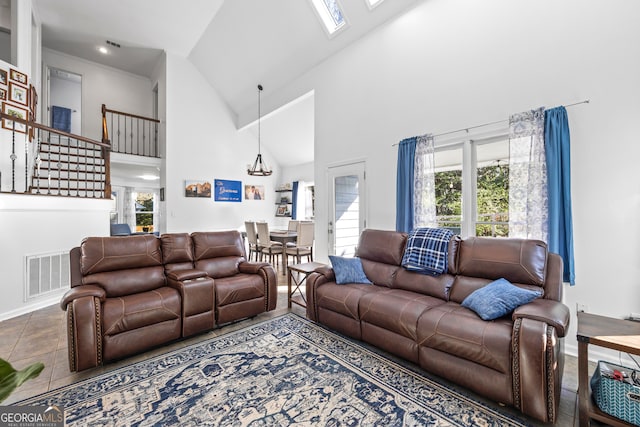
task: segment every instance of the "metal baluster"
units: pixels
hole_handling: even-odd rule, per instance
[[[131,153],[127,151],[127,130],[126,115],[124,118],[124,133],[125,153],[130,154],[132,154]]]
[[[60,179],[62,171],[62,165],[61,161],[62,151],[62,141],[59,135],[58,136],[58,157],[57,161],[58,175],[58,195],[61,195],[61,179]]]
[[[121,135],[120,128],[120,117],[118,114],[117,118],[118,132],[118,152],[122,153],[126,152],[126,142],[125,145],[125,150],[123,151],[120,147],[120,133]]]
[[[146,141],[146,121],[143,121],[142,126],[142,138],[143,150],[146,154],[147,148],[149,148],[149,154],[150,152],[150,147],[148,147],[148,143]]]
[[[36,175],[36,194],[40,194],[40,177],[41,169],[40,171],[41,160],[40,153],[41,133],[39,127],[37,131],[36,148],[36,155],[35,162],[37,174]]]
[[[138,150],[139,151],[140,151],[140,134],[139,130],[140,126],[140,120],[138,119],[136,119],[136,124],[137,128],[136,135]],[[144,155],[144,145],[142,148],[142,153],[137,153]]]
[[[28,183],[28,170],[29,164],[28,145],[27,136],[29,131],[27,125],[26,129],[25,138],[25,186],[24,193],[28,193],[29,188]]]
[[[131,117],[130,120],[131,130],[130,134],[132,150],[132,154],[140,155],[139,154],[139,147],[136,146],[135,151],[134,148],[134,134],[133,117]]]
[[[113,114],[111,113],[109,113],[111,117],[111,131],[112,133],[114,129],[113,122]],[[113,139],[113,134],[110,134],[109,137]],[[116,149],[115,151],[117,151],[117,146]]]
[[[154,123],[154,141],[155,153],[156,157],[159,157],[159,147],[158,134],[158,130],[159,124],[155,122]]]
[[[10,158],[12,162],[12,188],[11,192],[14,193],[16,192],[15,187],[15,161],[17,157],[15,153],[15,121],[12,121],[13,124],[12,129],[12,153],[10,157]]]
[[[52,157],[51,146],[51,134],[50,130],[47,134],[47,139],[49,147],[48,154],[48,177],[47,194],[51,194],[51,176],[52,162],[51,155]]]
[[[75,167],[77,180],[76,181],[76,197],[80,197],[80,145],[78,140],[74,140],[76,141],[76,152]],[[71,146],[71,141],[69,143]],[[71,187],[71,183],[70,181],[70,185]]]
[[[95,154],[94,147],[92,147],[92,193],[92,197],[95,198],[96,176],[96,170],[95,161],[96,159]]]

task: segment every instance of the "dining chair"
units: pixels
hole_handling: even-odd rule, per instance
[[[288,224],[288,231],[297,231],[297,226],[300,221],[296,220],[290,220]]]
[[[297,228],[297,240],[295,246],[286,248],[285,255],[287,258],[287,264],[290,256],[295,257],[296,263],[300,263],[302,258],[307,256],[308,262],[313,262],[313,256],[314,232],[315,227],[313,222],[299,222]]]
[[[301,222],[297,220],[290,220],[288,224],[288,231],[291,232],[297,232],[298,226],[298,224]],[[295,247],[295,242],[287,242],[286,245],[288,247]]]
[[[245,227],[247,238],[249,245],[249,255],[248,257],[250,262],[252,259],[252,255],[255,254],[255,261],[259,261],[258,260],[259,255],[262,248],[259,244],[256,229],[256,223],[252,221],[245,221]]]
[[[284,254],[282,243],[273,241],[270,239],[270,235],[268,223],[263,222],[256,223],[258,242],[261,248],[260,251],[260,258],[262,261],[264,254],[269,256],[268,262],[274,266],[277,270],[278,264],[278,256],[283,256]],[[277,262],[273,263],[273,258],[275,256]]]

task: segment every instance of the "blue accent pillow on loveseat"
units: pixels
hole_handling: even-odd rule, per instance
[[[367,284],[373,283],[369,280],[364,272],[360,258],[356,257],[349,258],[336,256],[329,256],[330,261],[336,277],[336,284],[358,283]]]

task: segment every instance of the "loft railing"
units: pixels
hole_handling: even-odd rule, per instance
[[[111,199],[110,168],[110,144],[108,139],[103,139],[101,142],[48,127],[38,123],[9,115],[0,111],[0,119],[3,128],[8,128],[11,134],[10,141],[7,146],[5,137],[0,152],[10,155],[0,160],[0,192]],[[2,173],[10,173],[10,180]]]
[[[158,142],[158,130],[159,120],[109,109],[102,103],[103,139],[109,140],[109,134],[111,137],[112,151],[117,153],[128,154],[150,157],[160,157]]]

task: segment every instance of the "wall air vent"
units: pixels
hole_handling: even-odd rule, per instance
[[[56,291],[70,288],[70,275],[69,252],[59,252],[55,253],[34,255],[25,257],[26,276],[25,285],[25,301]]]

